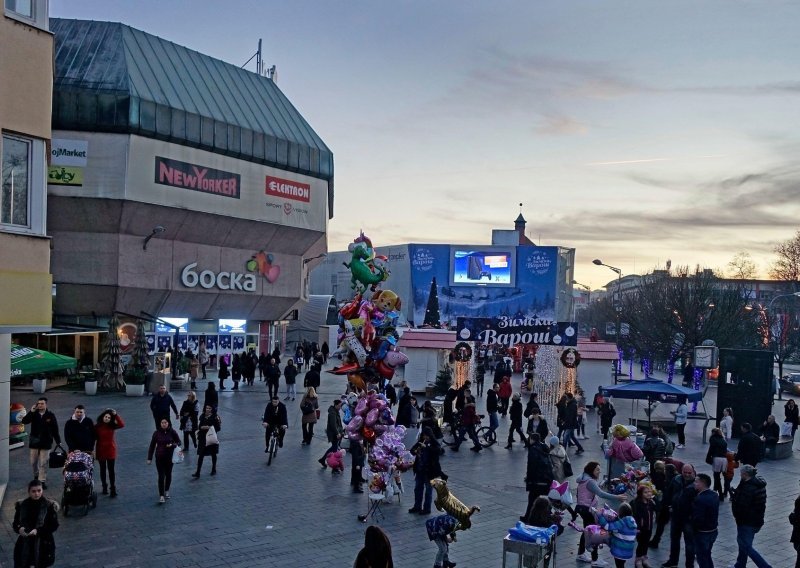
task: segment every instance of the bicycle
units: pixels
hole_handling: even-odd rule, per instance
[[[487,448],[497,443],[496,431],[491,429],[489,426],[481,426],[476,430],[476,434],[480,444],[483,448]]]
[[[267,465],[269,466],[276,455],[278,450],[278,436],[279,438],[278,426],[268,426],[267,432],[266,451],[268,455],[268,460]]]

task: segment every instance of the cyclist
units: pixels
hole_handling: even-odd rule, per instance
[[[283,448],[283,440],[288,424],[288,419],[286,407],[280,400],[277,393],[271,397],[271,401],[266,407],[262,419],[262,425],[266,428],[265,439],[266,446],[265,453],[269,448],[269,439],[273,429],[277,430],[278,436],[278,446]]]

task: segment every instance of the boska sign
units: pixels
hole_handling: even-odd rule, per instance
[[[196,262],[188,265],[181,271],[181,283],[188,288],[193,288],[199,286],[205,289],[211,289],[215,287],[222,290],[237,290],[249,292],[256,292],[256,277],[251,274],[241,274],[233,272],[222,271],[217,273],[210,270],[204,270],[199,273],[195,271],[197,264]]]

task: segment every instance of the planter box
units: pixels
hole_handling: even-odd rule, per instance
[[[84,384],[85,388],[85,394],[91,396],[96,395],[97,391],[97,381],[90,381],[86,380]]]
[[[133,397],[140,397],[144,395],[144,385],[142,384],[134,385],[130,384],[126,384],[126,396]]]
[[[39,394],[45,393],[47,386],[47,379],[33,379],[33,392]]]

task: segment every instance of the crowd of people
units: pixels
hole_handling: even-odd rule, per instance
[[[685,447],[681,408],[675,414],[678,445],[658,425],[649,431],[641,448],[613,425],[616,412],[611,401],[596,395],[597,432],[608,442],[604,456],[624,464],[642,459],[649,463],[650,479],[636,487],[635,498],[612,493],[603,485],[600,461],[588,461],[581,471],[573,472],[570,456],[582,454],[589,414],[583,392],[567,393],[557,402],[555,424],[548,423],[533,391],[525,404],[511,386],[507,367],[502,377],[487,390],[484,403],[491,430],[499,430],[501,417],[508,417],[507,450],[519,441],[527,452],[525,483],[528,494],[527,507],[519,519],[534,526],[549,526],[555,517],[554,503],[548,498],[553,482],[574,481],[576,508],[566,507],[574,522],[579,519],[584,526],[599,524],[609,532],[608,546],[616,568],[633,559],[636,568],[651,567],[648,550],[657,549],[669,527],[669,557],[661,568],[677,568],[682,553],[686,566],[713,567],[712,552],[717,537],[720,504],[729,498],[737,530],[738,557],[735,568],[745,568],[748,558],[760,568],[770,566],[753,545],[764,522],[766,506],[766,482],[756,469],[769,445],[775,441],[774,417],[769,416],[757,431],[745,422],[735,451],[729,447],[733,433],[733,411],[726,408],[718,428],[712,429],[706,460],[709,472],[698,472],[693,464],[676,459],[675,450]],[[149,400],[155,428],[147,450],[147,464],[155,461],[159,504],[168,502],[176,455],[197,448],[197,467],[192,477],[199,479],[206,456],[211,458],[210,476],[216,475],[222,419],[218,413],[219,400],[214,381],[209,381],[202,406],[194,390],[189,392],[180,407],[163,385]],[[53,533],[58,529],[57,504],[42,495],[47,486],[47,460],[53,445],[63,444],[58,422],[42,396],[22,420],[30,427],[29,447],[33,480],[28,487],[28,497],[17,504],[13,530],[20,535],[14,552],[23,567],[32,554],[45,559],[54,549]],[[414,502],[408,513],[429,516],[432,511],[432,478],[448,479],[440,460],[444,454],[439,416],[429,400],[420,407],[406,384],[385,385],[384,392],[398,424],[421,427],[418,439],[413,445]],[[310,445],[321,414],[318,392],[322,362],[313,358],[310,364],[299,346],[295,357],[287,361],[283,374],[287,389],[282,402],[277,385],[271,388],[262,418],[267,444],[273,431],[282,447],[289,420],[285,401],[296,401],[295,385],[300,369],[307,369],[299,407],[303,446]],[[113,408],[103,410],[94,423],[79,404],[64,425],[63,440],[69,452],[79,451],[92,454],[99,464],[103,495],[117,496],[115,431],[126,424]],[[469,437],[477,454],[482,449],[475,432],[482,416],[469,380],[458,388],[452,387],[443,399],[443,421],[456,432],[453,452]],[[326,409],[325,432],[329,446],[318,462],[324,468],[329,467],[331,454],[338,454],[345,432],[340,397]],[[436,568],[456,565],[449,560],[448,519],[429,518],[428,537],[437,545]],[[350,443],[352,492],[362,493],[365,448],[361,443]],[[385,532],[370,534],[356,565],[368,566],[368,549],[376,542],[391,566],[391,549]],[[582,533],[576,560],[595,566],[609,565]],[[793,526],[792,542],[800,554],[800,497],[790,520]],[[280,354],[271,353],[261,378],[269,384]],[[797,406],[791,400],[786,403],[786,421],[796,426]],[[240,375],[249,381],[249,368]],[[734,487],[736,468],[741,479]],[[234,363],[234,390],[238,387]],[[342,469],[331,466],[335,475]]]

